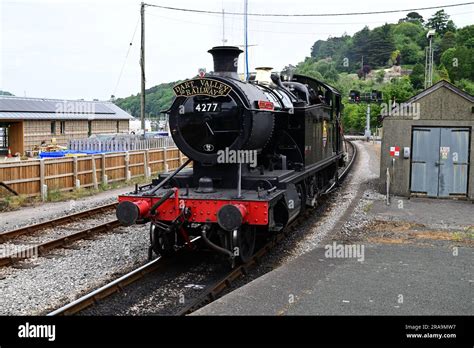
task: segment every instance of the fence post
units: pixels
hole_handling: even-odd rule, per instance
[[[144,152],[144,175],[147,179],[148,178],[151,176],[149,165],[148,166],[149,160],[149,151],[147,148]]]
[[[103,185],[107,185],[106,165],[106,157],[105,153],[102,153],[101,156],[101,165],[102,179],[102,183]]]
[[[391,181],[390,175],[390,171],[388,167],[387,166],[386,173],[386,205],[390,205],[390,183],[391,185],[390,179]]]
[[[73,159],[73,182],[76,188],[77,188],[78,172],[78,160],[77,156],[74,156]]]
[[[45,163],[43,158],[41,158],[39,163],[40,165],[40,192],[42,200],[42,201],[46,201],[47,199],[47,187],[45,184]]]
[[[165,147],[162,148],[163,154],[163,166],[164,172],[168,172],[167,154],[167,148]]]
[[[125,161],[125,175],[126,181],[130,181],[131,179],[131,173],[129,169],[129,152],[127,151],[126,150],[124,159]]]
[[[183,163],[183,159],[181,151],[178,149],[179,159],[179,165],[180,167]]]
[[[96,163],[94,155],[91,156],[92,172],[92,180],[94,189],[97,190],[98,188],[98,184],[96,170]]]

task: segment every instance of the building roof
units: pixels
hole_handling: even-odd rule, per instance
[[[466,92],[458,88],[452,84],[445,80],[440,80],[440,81],[428,88],[422,91],[405,102],[406,103],[411,103],[416,101],[437,90],[443,87],[447,88],[453,92],[466,99],[471,102],[474,102],[474,96],[473,96]]]
[[[6,96],[0,96],[0,120],[101,120],[127,120],[132,119],[132,116],[111,102],[105,101],[62,100],[58,99],[33,98]]]
[[[471,102],[474,103],[474,97],[468,93],[462,90],[445,80],[440,80],[440,81],[428,88],[422,91],[409,99],[402,104],[409,105],[417,101],[420,99],[439,89],[444,87],[448,89]],[[382,113],[378,116],[379,120],[383,120],[389,115],[383,115]]]

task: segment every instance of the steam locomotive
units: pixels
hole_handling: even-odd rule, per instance
[[[176,96],[171,106],[167,111],[172,137],[178,148],[189,159],[172,173],[162,173],[149,184],[136,188],[134,192],[118,196],[119,204],[116,211],[117,218],[125,226],[150,222],[150,254],[168,255],[198,239],[199,245],[221,254],[234,265],[238,262],[245,262],[254,254],[257,237],[270,236],[282,230],[307,208],[315,206],[318,197],[337,180],[338,169],[344,164],[343,141],[341,122],[341,94],[334,88],[318,80],[302,75],[281,75],[271,72],[271,68],[258,68],[255,76],[251,76],[248,81],[242,81],[237,74],[237,64],[241,49],[230,46],[221,46],[210,49],[214,62],[214,72],[177,84],[173,89]]]

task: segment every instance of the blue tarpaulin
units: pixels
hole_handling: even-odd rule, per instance
[[[57,158],[64,157],[68,155],[92,155],[105,153],[105,151],[101,151],[85,150],[81,151],[71,150],[64,150],[62,151],[46,152],[42,152],[39,154],[40,158]]]

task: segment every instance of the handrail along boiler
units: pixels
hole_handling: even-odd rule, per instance
[[[329,85],[310,77],[300,75],[282,76],[271,72],[271,68],[261,68],[245,82],[237,76],[237,62],[241,49],[230,46],[220,46],[210,50],[214,60],[214,72],[180,83],[173,88],[176,96],[168,111],[171,135],[177,147],[190,159],[172,173],[162,173],[149,184],[138,188],[133,192],[119,196],[119,203],[116,213],[120,222],[125,225],[150,222],[150,253],[167,255],[190,243],[193,238],[201,237],[203,247],[209,248],[225,256],[233,263],[238,260],[244,262],[252,256],[257,236],[269,236],[283,229],[309,206],[314,206],[318,197],[337,179],[338,168],[343,165],[343,139],[341,123],[341,94]],[[192,168],[186,166],[192,161]]]

